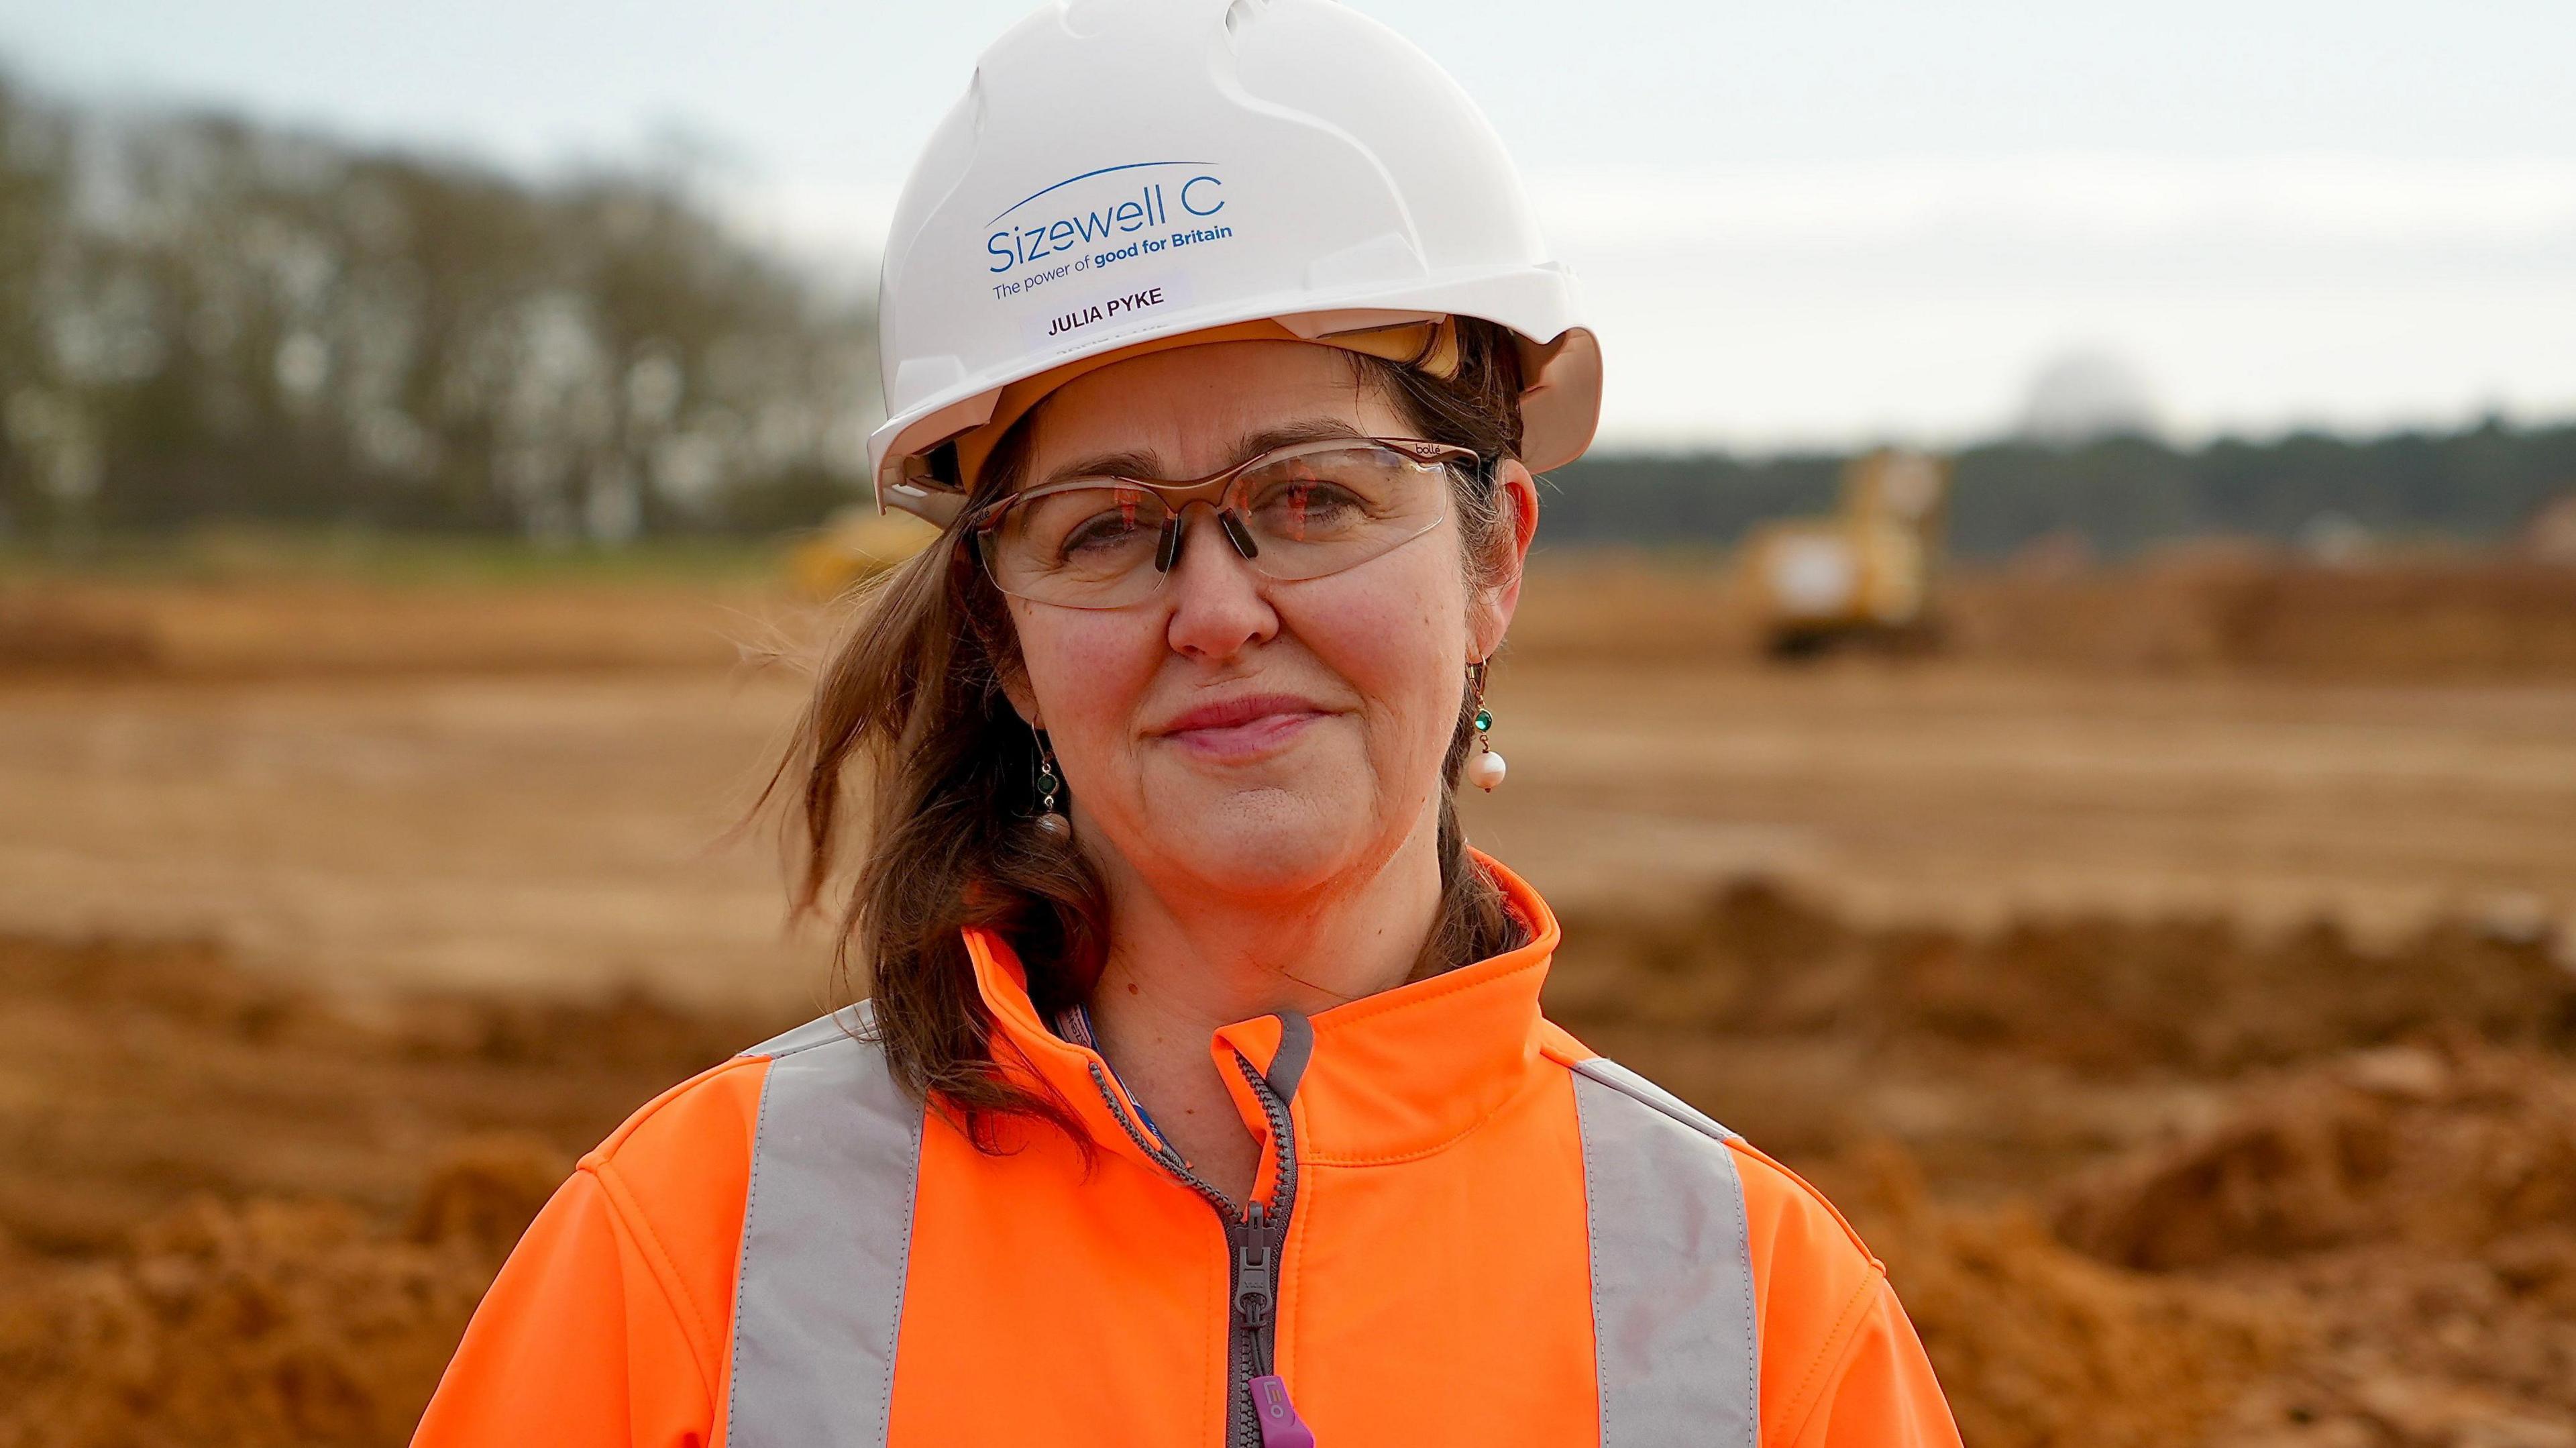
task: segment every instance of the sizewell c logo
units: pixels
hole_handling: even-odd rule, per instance
[[[1232,239],[1226,181],[1217,163],[1198,161],[1130,162],[1087,171],[1042,188],[993,217],[984,244],[994,300],[1007,300],[1072,279],[1112,272],[1141,259],[1170,259],[1176,251]],[[1185,289],[1169,268],[1147,266],[1129,276],[1101,277],[1102,287],[1073,287],[1076,296],[1057,303],[1060,313],[1033,323],[1031,330],[1044,341],[1114,324],[1136,314],[1185,303]]]

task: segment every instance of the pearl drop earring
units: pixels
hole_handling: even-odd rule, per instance
[[[1039,757],[1036,787],[1040,812],[1033,821],[1034,829],[1050,842],[1063,843],[1072,840],[1073,830],[1070,821],[1058,808],[1058,796],[1061,784],[1056,765],[1046,734],[1043,730],[1033,730]]]
[[[1505,758],[1491,749],[1487,735],[1494,718],[1484,702],[1487,662],[1479,661],[1468,666],[1474,710],[1473,724],[1477,734],[1477,752],[1466,761],[1465,773],[1468,780],[1484,791],[1491,792],[1504,781],[1507,771]]]

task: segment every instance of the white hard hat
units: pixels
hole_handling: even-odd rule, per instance
[[[940,446],[991,421],[1002,388],[1088,357],[1235,323],[1274,319],[1295,336],[1318,340],[1452,315],[1483,318],[1516,333],[1523,355],[1523,460],[1538,471],[1573,461],[1590,443],[1599,411],[1601,362],[1568,269],[1549,258],[1518,177],[1492,127],[1449,75],[1397,34],[1331,0],[1056,0],[1023,20],[983,54],[966,94],[937,127],[897,206],[882,268],[878,341],[889,419],[869,437],[879,502],[944,523],[961,507],[966,484]]]

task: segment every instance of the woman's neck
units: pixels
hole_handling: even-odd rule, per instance
[[[1200,1175],[1238,1201],[1249,1195],[1259,1164],[1259,1146],[1240,1118],[1209,1048],[1214,1031],[1227,1024],[1280,1011],[1310,1014],[1400,985],[1412,971],[1436,921],[1442,887],[1435,826],[1408,839],[1383,865],[1295,899],[1246,899],[1164,889],[1118,860],[1103,860],[1114,943],[1089,1005],[1099,1047],[1169,1141]]]

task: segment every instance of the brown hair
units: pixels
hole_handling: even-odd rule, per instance
[[[1013,1083],[993,1057],[997,1040],[959,933],[964,926],[988,926],[1009,941],[1028,968],[1030,993],[1043,1018],[1084,998],[1107,958],[1107,906],[1102,885],[1080,852],[1043,838],[1029,824],[1037,762],[1033,735],[1005,698],[1001,681],[1019,667],[1016,638],[1001,599],[951,527],[940,541],[871,584],[849,629],[833,648],[763,801],[792,779],[802,861],[793,899],[800,914],[817,908],[841,855],[849,766],[864,759],[866,828],[841,914],[836,964],[845,978],[854,957],[867,963],[876,1027],[898,1082],[957,1115],[980,1146],[996,1150],[992,1126],[1002,1116],[1037,1116],[1088,1140],[1068,1106]],[[1494,324],[1459,318],[1460,366],[1445,379],[1358,353],[1346,353],[1362,382],[1382,388],[1424,438],[1472,449],[1484,463],[1458,472],[1454,496],[1469,582],[1487,587],[1509,572],[1511,516],[1493,483],[1495,461],[1519,454],[1521,365],[1512,335]],[[1474,729],[1462,681],[1460,718],[1446,757],[1438,837],[1443,889],[1440,913],[1412,975],[1417,979],[1512,948],[1521,933],[1493,882],[1469,860],[1453,797]],[[1009,491],[1025,458],[1029,425],[1025,417],[993,452],[975,491],[976,504]]]

